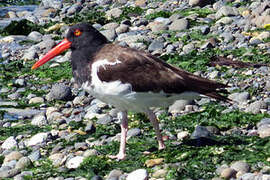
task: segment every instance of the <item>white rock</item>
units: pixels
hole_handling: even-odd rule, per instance
[[[38,115],[37,115],[32,119],[31,124],[33,125],[40,126],[47,125],[48,124],[47,120],[45,116],[41,114],[40,114]]]
[[[29,101],[29,104],[42,103],[44,103],[44,99],[41,97],[33,97],[35,98],[31,98]]]
[[[29,146],[33,146],[38,144],[41,143],[45,142],[48,136],[48,134],[46,133],[39,133],[37,134],[30,138],[30,139],[27,144]]]
[[[4,142],[1,147],[3,148],[1,149],[11,149],[17,147],[17,142],[14,137],[15,136],[10,136],[12,137],[7,138]]]
[[[128,175],[126,179],[127,180],[147,180],[148,178],[148,174],[146,170],[144,169],[138,169],[134,171],[129,174]]]
[[[68,160],[66,164],[66,167],[70,169],[74,169],[78,168],[83,161],[84,157],[82,156],[77,156],[75,157],[74,157]]]

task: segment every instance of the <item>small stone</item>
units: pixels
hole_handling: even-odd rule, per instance
[[[129,30],[129,26],[124,24],[120,24],[120,26],[115,29],[116,33],[119,34],[127,32]]]
[[[193,51],[194,49],[195,51],[195,45],[192,43],[190,43],[183,46],[183,51],[186,55],[187,54]]]
[[[115,40],[115,39],[117,36],[116,31],[113,29],[107,29],[109,30],[104,30],[99,32],[102,33],[107,39],[111,41]]]
[[[239,13],[237,9],[238,8],[227,6],[222,6],[216,13],[216,19],[218,19],[222,17],[223,16],[235,16],[239,15]]]
[[[222,24],[226,25],[227,24],[231,24],[233,21],[233,19],[229,17],[224,17],[222,18],[217,21],[216,20],[216,24]]]
[[[39,133],[37,134],[30,138],[30,139],[27,144],[29,146],[34,146],[38,144],[44,143],[47,139],[48,135],[47,133]]]
[[[164,43],[159,41],[154,40],[149,46],[148,49],[149,52],[152,52],[158,50],[162,50],[164,46]]]
[[[129,129],[127,133],[127,137],[130,138],[130,137],[139,136],[141,134],[141,130],[138,128],[131,128],[133,129]]]
[[[175,31],[179,31],[187,29],[189,24],[188,25],[188,21],[185,19],[178,19],[174,21],[173,21],[171,25],[169,26],[169,30]]]
[[[144,7],[146,6],[147,2],[146,0],[135,0],[135,6]]]
[[[42,114],[41,114],[34,116],[34,117],[31,122],[32,125],[39,126],[43,126],[48,124],[46,117]]]
[[[41,156],[40,150],[36,150],[34,151],[28,156],[31,161],[33,162],[39,160]]]
[[[267,108],[267,104],[263,101],[259,100],[260,101],[256,101],[252,103],[247,107],[245,111],[248,112],[255,114],[256,114],[260,113],[262,109],[266,109]]]
[[[23,169],[32,165],[32,163],[30,159],[31,158],[25,157],[21,157],[23,158],[20,158],[18,162],[16,164],[15,168],[19,169]]]
[[[107,180],[119,179],[119,177],[124,173],[120,170],[114,169],[116,170],[112,170],[109,174],[107,178]]]
[[[110,115],[106,114],[101,116],[100,116],[97,121],[97,124],[100,124],[105,125],[111,123],[113,119],[112,118]]]
[[[155,22],[150,22],[148,25],[148,26],[151,30],[151,31],[156,33],[161,31],[166,30],[168,29],[168,25],[164,23],[160,22],[157,22],[153,21]]]
[[[65,158],[64,154],[60,153],[57,153],[50,155],[49,158],[52,162],[53,166],[57,166],[55,167],[62,165],[63,161]]]
[[[42,34],[36,31],[31,32],[28,36],[28,40],[29,39],[33,41],[41,41],[43,36]]]
[[[168,172],[168,170],[166,169],[160,169],[156,171],[151,175],[155,178],[165,178]]]
[[[96,130],[96,128],[93,122],[91,121],[89,121],[86,126],[85,128],[85,132],[87,132],[89,134],[94,133]]]
[[[175,103],[170,106],[169,107],[168,113],[169,112],[172,114],[177,114],[181,113],[186,109],[184,108],[188,105],[191,105],[193,101],[187,100],[178,100],[174,102]]]
[[[67,13],[69,16],[74,14],[80,12],[83,7],[79,4],[77,3],[75,4],[73,4],[67,11]]]
[[[50,92],[47,97],[49,101],[50,100],[54,99],[59,100],[64,100],[66,101],[71,100],[73,99],[71,89],[70,87],[65,85],[66,84],[60,83],[58,84],[54,84],[51,89]]]
[[[24,87],[26,85],[26,81],[23,79],[16,79],[14,83],[16,83],[14,84],[20,87]]]
[[[159,158],[155,159],[151,159],[147,160],[146,161],[145,163],[146,167],[149,167],[147,168],[151,167],[161,164],[164,160],[164,158]]]
[[[7,14],[9,18],[17,18],[17,16],[15,12],[13,11],[9,11]]]
[[[265,138],[270,136],[270,124],[263,124],[265,125],[261,125],[258,129],[258,133],[261,138]]]
[[[103,180],[102,177],[101,177],[97,175],[95,175],[95,176],[90,179],[93,180]]]
[[[4,141],[4,142],[1,147],[3,149],[12,149],[17,147],[18,146],[17,142],[13,136],[12,136],[8,138]]]
[[[118,18],[119,18],[123,11],[119,8],[113,8],[113,9],[106,11],[106,16],[109,18],[113,18],[111,17]]]
[[[192,139],[207,138],[208,138],[212,135],[211,134],[207,129],[206,127],[202,126],[196,126],[194,131],[191,136]]]
[[[249,92],[242,92],[240,93],[233,93],[228,96],[228,98],[239,103],[247,102],[247,101],[250,97]]]
[[[182,131],[178,133],[177,134],[177,138],[178,140],[182,140],[188,138],[190,135],[188,131]]]
[[[228,179],[235,177],[236,173],[236,171],[234,169],[230,168],[227,168],[223,169],[223,170],[220,175],[221,178]]]
[[[3,178],[9,178],[13,177],[21,172],[20,171],[19,169],[9,169],[11,170],[4,171],[0,171],[0,179]]]
[[[70,159],[66,162],[66,167],[69,169],[74,169],[78,168],[83,161],[84,157],[82,156],[77,156],[75,157],[74,157]]]
[[[238,173],[238,171],[249,172],[250,171],[250,167],[249,164],[243,161],[237,161],[231,164],[231,168],[237,171]]]
[[[29,100],[29,104],[35,104],[40,103],[44,103],[44,99],[41,97],[35,97],[33,98],[32,98]]]
[[[19,160],[22,156],[23,158],[23,154],[18,151],[14,151],[10,152],[7,156],[6,154],[4,161],[2,162],[6,163],[12,160]]]
[[[148,178],[148,174],[146,170],[144,169],[138,169],[134,171],[133,171],[130,173],[128,175],[126,179],[127,180],[147,180]]]
[[[256,175],[252,173],[247,173],[243,174],[240,178],[242,180],[255,180]]]
[[[97,150],[93,149],[89,149],[87,150],[83,153],[84,158],[85,157],[94,156],[98,155],[98,154]]]

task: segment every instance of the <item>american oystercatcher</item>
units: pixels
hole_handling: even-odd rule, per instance
[[[119,153],[115,156],[111,156],[111,158],[124,159],[126,155],[126,138],[128,127],[127,111],[140,112],[147,114],[153,126],[156,133],[159,149],[164,149],[165,147],[155,114],[151,111],[150,107],[167,107],[172,104],[175,100],[182,99],[194,99],[204,95],[211,97],[218,100],[229,101],[226,97],[219,93],[228,93],[225,89],[227,85],[196,76],[179,68],[171,66],[149,53],[130,48],[123,47],[109,42],[100,32],[87,23],[81,23],[71,27],[68,32],[66,38],[51,50],[41,59],[35,63],[32,67],[32,70],[42,65],[68,48],[72,49],[71,60],[73,74],[75,81],[94,97],[112,105],[119,110],[118,117],[121,121],[121,136]]]

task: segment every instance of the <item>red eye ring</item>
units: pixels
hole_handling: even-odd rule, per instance
[[[78,29],[77,28],[74,32],[74,35],[78,37],[79,36],[83,33]]]

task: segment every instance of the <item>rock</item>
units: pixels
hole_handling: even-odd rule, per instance
[[[113,18],[111,17],[118,18],[119,18],[123,11],[121,9],[117,8],[113,8],[113,9],[106,11],[106,16],[109,18]]]
[[[33,31],[27,36],[29,40],[36,41],[41,41],[43,36],[42,34],[36,31]]]
[[[266,124],[259,126],[258,131],[258,133],[261,138],[265,138],[270,136],[270,124]]]
[[[231,164],[231,168],[238,172],[238,171],[249,172],[250,171],[250,167],[248,163],[241,161],[237,161]]]
[[[16,85],[20,87],[22,87],[26,86],[26,81],[23,79],[16,79],[14,83]]]
[[[66,100],[64,101],[72,100],[73,98],[71,90],[71,88],[62,83],[58,83],[60,84],[54,84],[51,89],[49,94],[47,95],[47,99],[50,100],[56,99],[57,100]]]
[[[32,98],[29,100],[29,104],[35,104],[40,103],[44,103],[44,99],[41,97],[35,97],[33,98]]]
[[[83,161],[84,157],[82,156],[77,156],[72,158],[68,160],[67,159],[66,166],[69,170],[70,169],[74,169],[78,168]]]
[[[135,6],[144,7],[146,6],[147,2],[146,0],[135,0]]]
[[[48,137],[48,133],[39,133],[31,137],[27,144],[29,146],[33,146],[46,142],[46,141]]]
[[[106,30],[100,31],[108,40],[113,41],[117,36],[116,31],[113,29],[110,29]]]
[[[229,17],[224,17],[222,18],[217,21],[216,20],[216,24],[222,24],[226,25],[227,24],[231,24],[233,21],[233,19]]]
[[[267,104],[263,101],[259,101],[261,100],[257,101],[256,101],[252,103],[247,107],[245,111],[248,112],[255,114],[256,114],[260,113],[262,109],[266,109],[267,108]]]
[[[37,151],[34,151],[28,156],[31,161],[33,162],[39,160],[41,156],[40,150],[35,150]]]
[[[177,114],[181,113],[186,109],[184,108],[188,105],[191,105],[192,103],[192,101],[188,100],[178,100],[174,102],[175,103],[170,106],[169,107],[168,113],[169,112],[172,114]]]
[[[188,131],[182,131],[178,133],[177,134],[177,138],[178,140],[182,140],[188,138],[190,135]]]
[[[171,25],[169,25],[169,30],[176,31],[186,30],[188,28],[188,24],[189,25],[187,20],[185,19],[178,19],[174,21],[173,21]]]
[[[211,134],[207,129],[206,127],[202,126],[196,126],[194,131],[191,136],[192,139],[207,138],[208,138],[212,135]]]
[[[21,172],[20,171],[19,169],[9,169],[11,170],[4,171],[0,171],[0,178],[9,178],[13,177]]]
[[[6,154],[4,161],[2,162],[6,163],[12,160],[19,160],[22,156],[23,158],[23,154],[18,151],[14,151],[10,152],[7,156]]]
[[[162,50],[164,46],[164,44],[162,42],[154,40],[149,46],[148,49],[148,51],[152,52],[158,50]]]
[[[230,179],[236,177],[236,171],[234,169],[230,168],[227,168],[223,169],[223,170],[220,175],[220,177],[226,179]]]
[[[102,177],[101,177],[97,175],[95,175],[95,176],[90,179],[93,180],[103,180]]]
[[[239,103],[247,102],[247,101],[250,97],[249,92],[242,92],[240,93],[233,93],[228,96],[228,98]]]
[[[59,167],[58,166],[62,165],[65,159],[65,157],[63,153],[57,153],[50,155],[49,158],[52,162],[53,166]]]
[[[77,4],[73,4],[67,11],[67,13],[70,17],[70,15],[74,15],[76,13],[80,12],[82,8],[82,6],[81,5],[76,3]]]
[[[2,149],[12,149],[17,147],[18,146],[17,142],[14,137],[15,136],[10,136],[12,137],[7,138],[1,146]]]
[[[120,26],[115,29],[116,33],[119,34],[127,32],[129,30],[129,26],[124,24],[120,24]]]
[[[141,134],[141,130],[138,128],[131,128],[133,129],[129,129],[127,133],[127,137],[130,138],[130,137],[139,136]]]
[[[151,30],[153,32],[157,33],[161,31],[166,30],[168,29],[168,25],[164,23],[160,22],[150,22],[148,25],[148,26]]]
[[[48,8],[52,7],[53,8],[58,9],[62,8],[63,4],[61,3],[64,1],[60,0],[42,0],[42,4],[44,8]]]
[[[222,6],[216,13],[216,19],[218,19],[222,17],[223,16],[235,16],[239,15],[239,13],[237,9],[238,8],[227,6]]]
[[[214,1],[212,0],[189,0],[189,5],[195,7],[193,6],[198,6],[202,7],[212,3]]]
[[[31,124],[37,126],[43,126],[48,124],[48,122],[46,118],[43,114],[39,114],[39,115],[34,116],[33,120],[32,118]]]
[[[112,118],[110,115],[104,114],[105,115],[101,115],[98,119],[97,124],[101,124],[105,125],[111,123],[113,119]]]
[[[148,167],[149,168],[150,167],[154,167],[154,166],[162,164],[164,160],[164,158],[158,158],[156,159],[152,159],[146,160],[145,164],[147,168]]]
[[[93,122],[94,121],[89,121],[86,126],[85,128],[85,132],[87,132],[89,134],[94,133],[96,130],[96,128]]]
[[[258,129],[260,126],[266,125],[269,125],[270,123],[270,118],[264,118],[258,123],[257,124]]]
[[[240,178],[242,180],[255,180],[256,175],[252,173],[247,173],[243,174]]]
[[[128,175],[126,179],[127,180],[147,180],[148,178],[148,174],[146,170],[144,169],[138,169],[134,171],[133,171],[130,173]]]
[[[168,172],[168,170],[166,169],[160,169],[156,171],[151,175],[155,178],[165,178]]]
[[[187,54],[193,51],[194,49],[195,51],[195,45],[192,43],[190,43],[183,46],[183,51],[186,55]]]
[[[32,165],[32,163],[30,159],[31,158],[25,157],[21,157],[23,158],[20,158],[18,162],[16,164],[15,168],[18,169],[23,169]]]
[[[14,92],[16,93],[9,94],[7,97],[12,100],[15,100],[20,98],[21,96],[18,92]]]
[[[107,177],[107,180],[119,179],[119,177],[124,173],[120,170],[115,169],[111,171]]]
[[[89,149],[87,150],[83,153],[83,157],[95,156],[99,154],[98,153],[97,150],[93,149]]]

